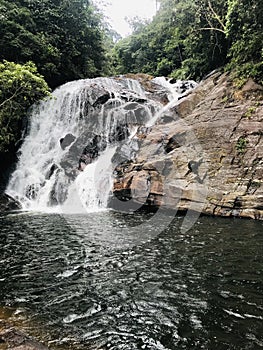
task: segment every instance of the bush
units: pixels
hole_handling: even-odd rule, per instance
[[[28,109],[31,105],[49,94],[49,88],[42,76],[37,73],[36,66],[31,62],[22,65],[6,61],[0,64],[0,142],[0,153],[7,152],[14,148],[21,135],[22,118],[25,116]]]

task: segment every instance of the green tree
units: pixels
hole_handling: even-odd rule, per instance
[[[39,71],[45,78],[48,83],[52,88],[71,80],[88,77],[92,77],[102,74],[105,63],[105,53],[103,41],[103,31],[100,15],[89,0],[34,0],[0,0],[0,59],[4,59],[20,63],[24,63],[30,60],[35,63]]]
[[[235,70],[239,76],[246,78],[250,76],[261,82],[263,74],[262,62],[263,50],[262,46],[263,40],[263,0],[230,0],[226,1],[220,0],[159,0],[160,8],[156,16],[150,24],[137,27],[132,36],[121,41],[115,46],[115,52],[118,71],[122,73],[139,71],[155,75],[165,75],[177,78],[189,78],[200,79],[214,69],[227,65],[228,69]]]
[[[160,8],[157,14],[151,23],[143,27],[139,27],[130,38],[126,39],[116,45],[116,50],[119,61],[119,65],[122,71],[132,68],[133,71],[141,71],[155,75],[169,75],[184,78],[190,77],[195,78],[200,78],[211,70],[221,65],[225,62],[226,52],[226,45],[225,34],[218,31],[208,29],[212,24],[214,28],[218,23],[214,16],[205,0],[164,0],[160,2]],[[214,1],[213,8],[220,9],[220,14],[225,6],[222,0]]]
[[[228,11],[226,19],[226,34],[231,44],[229,52],[230,63],[228,64],[229,69],[236,70],[238,76],[245,80],[249,77],[252,77],[263,84],[263,4],[261,0],[228,0]]]
[[[22,65],[6,61],[0,64],[0,154],[5,152],[12,151],[16,148],[16,144],[20,138],[22,127],[21,128],[22,121],[25,116],[28,109],[31,105],[49,94],[49,89],[47,84],[41,75],[38,74],[36,66],[31,62]]]

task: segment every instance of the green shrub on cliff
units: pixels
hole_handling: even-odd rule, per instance
[[[28,109],[31,105],[49,94],[49,89],[47,84],[41,75],[38,74],[36,66],[31,62],[22,65],[6,61],[0,64],[0,154],[14,149],[16,144],[21,136],[21,126],[23,117],[25,116]]]

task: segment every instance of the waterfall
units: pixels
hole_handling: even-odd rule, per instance
[[[157,120],[163,105],[150,96],[144,89],[138,81],[121,77],[115,78],[105,78],[85,79],[71,82],[64,85],[55,90],[51,98],[34,106],[29,115],[29,130],[19,153],[19,160],[16,169],[12,175],[8,185],[7,192],[22,203],[24,209],[38,211],[59,211],[71,213],[75,212],[92,211],[106,208],[108,197],[112,187],[113,158],[117,158],[115,154],[116,148],[121,146],[124,151],[130,158],[139,146],[135,141],[137,128],[143,125],[153,125]],[[167,82],[162,79],[153,83],[160,85],[160,89],[167,89]]]
[[[185,96],[198,85],[195,81],[191,80],[184,81],[180,80],[175,81],[173,84],[172,79],[167,80],[167,78],[163,77],[157,77],[153,79],[153,82],[160,86],[162,86],[167,91],[167,95],[169,103],[163,108],[152,118],[146,123],[146,126],[149,127],[155,124],[162,114],[170,109],[175,107],[179,100]]]
[[[67,213],[71,214],[78,213],[82,213],[98,211],[98,209],[104,209],[107,207],[108,195],[112,188],[112,175],[113,169],[111,160],[117,147],[109,147],[98,159],[85,168],[83,172],[79,174],[74,182],[73,181],[68,190],[68,196],[62,207],[63,213]]]
[[[50,210],[57,210],[63,206],[68,209],[69,203],[73,204],[72,196],[76,194],[76,187],[84,209],[104,208],[107,204],[107,198],[111,184],[109,176],[111,159],[117,144],[126,139],[134,132],[134,128],[144,124],[151,119],[160,107],[158,103],[147,99],[145,91],[136,80],[121,78],[96,78],[70,82],[55,90],[51,98],[33,107],[29,117],[30,125],[28,133],[20,150],[19,160],[16,169],[12,175],[7,189],[8,193],[19,200],[25,209],[43,211]]]

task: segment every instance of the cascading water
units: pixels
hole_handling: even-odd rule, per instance
[[[74,182],[69,186],[67,198],[62,207],[63,213],[67,213],[71,214],[78,213],[93,212],[99,209],[104,209],[107,207],[108,197],[112,187],[112,172],[113,172],[111,159],[115,152],[116,147],[108,147],[108,149],[102,153],[98,159],[85,168],[84,171],[79,174]]]
[[[196,82],[192,80],[184,81],[179,80],[174,83],[172,83],[164,77],[158,77],[153,79],[153,82],[161,86],[166,89],[168,93],[167,95],[169,103],[162,109],[151,119],[150,119],[146,125],[149,127],[155,124],[156,122],[163,113],[168,110],[172,108],[177,104],[179,100],[188,94],[188,92],[195,88],[198,84]]]
[[[10,180],[7,191],[11,195],[20,200],[25,209],[42,211],[63,209],[61,211],[72,213],[87,210],[96,210],[106,207],[109,193],[111,189],[112,167],[111,160],[119,143],[132,138],[136,133],[137,128],[148,123],[154,124],[163,105],[153,99],[149,99],[147,94],[138,81],[125,78],[97,78],[76,81],[68,83],[55,90],[51,99],[42,102],[33,108],[30,117],[30,126],[28,134],[20,150],[20,157],[17,167]],[[158,80],[154,82],[167,88],[163,82]]]
[[[110,183],[98,193],[98,186],[94,186],[94,176],[104,177],[102,164],[100,175],[95,172],[98,160],[101,155],[100,163],[105,163],[105,157],[109,161],[113,153],[111,149],[115,143],[127,138],[134,126],[141,125],[151,119],[158,107],[157,103],[147,101],[145,92],[137,81],[128,79],[97,78],[75,81],[64,85],[56,90],[50,100],[43,102],[33,108],[30,117],[30,130],[20,150],[20,158],[16,170],[13,174],[8,186],[7,192],[21,201],[25,208],[36,210],[45,210],[49,207],[56,207],[64,202],[68,205],[73,192],[71,186],[76,182],[80,198],[83,198],[84,207],[91,208],[105,207]],[[97,184],[101,185],[101,181],[97,178]],[[109,168],[104,170],[109,173]]]

